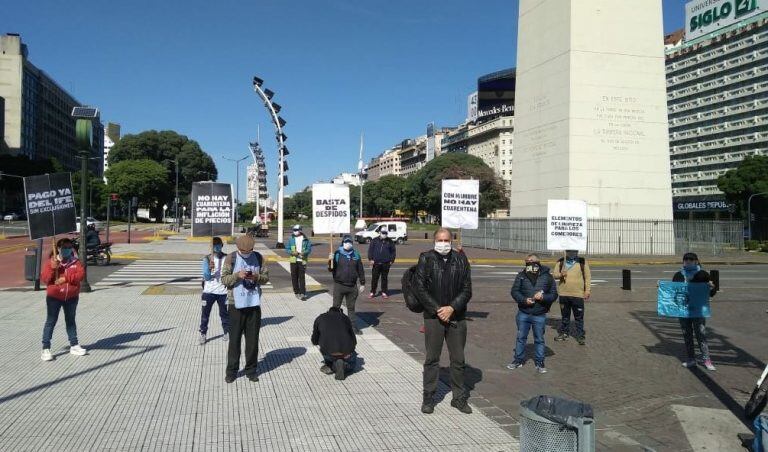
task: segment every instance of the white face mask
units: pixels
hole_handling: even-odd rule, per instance
[[[388,234],[380,233],[380,238],[385,239],[388,237]]]
[[[301,231],[293,231],[293,235],[295,236],[299,236],[301,233]]]
[[[348,251],[352,250],[353,246],[353,244],[351,243],[344,243],[343,245],[343,249],[346,251]]]
[[[449,242],[435,242],[434,247],[435,251],[442,255],[447,255],[451,250],[451,243]]]
[[[244,253],[241,251],[239,251],[240,256],[245,259],[246,259],[250,258],[253,253],[252,252]]]

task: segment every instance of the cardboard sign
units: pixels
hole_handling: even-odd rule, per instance
[[[442,209],[441,222],[443,227],[450,228],[477,229],[479,222],[479,180],[466,180],[446,179],[442,181]]]
[[[313,229],[314,233],[323,234],[350,233],[350,214],[349,187],[346,185],[332,184],[313,184],[312,191]]]
[[[664,281],[659,281],[657,296],[657,311],[660,316],[668,317],[687,318],[705,318],[710,317],[710,288],[708,284],[704,283],[688,283]]]
[[[195,182],[192,188],[192,236],[197,237],[229,235],[233,235],[234,219],[233,193],[231,184],[204,182]]]
[[[55,174],[24,177],[24,184],[25,197],[29,234],[30,239],[35,239],[68,233],[76,230],[76,209],[70,173],[55,173]]]
[[[567,250],[573,250],[586,251],[587,247],[588,224],[587,223],[587,202],[576,200],[548,200],[547,219],[547,249],[560,251]]]

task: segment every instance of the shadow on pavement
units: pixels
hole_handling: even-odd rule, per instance
[[[650,331],[660,341],[654,345],[645,347],[649,353],[671,356],[682,358],[685,353],[685,347],[681,329],[677,319],[659,317],[656,311],[639,311],[630,314]],[[731,342],[724,336],[716,333],[711,329],[707,329],[707,339],[712,360],[717,365],[721,365],[762,369],[766,365],[761,360],[748,353]],[[699,365],[689,370],[723,405],[747,427],[751,427],[750,423],[744,419],[744,407],[738,402],[705,371]]]
[[[380,322],[379,318],[385,313],[381,312],[375,312],[366,311],[362,312],[356,312],[357,317],[365,322],[369,326],[373,327],[378,326]]]
[[[103,338],[89,345],[85,346],[86,349],[91,350],[113,350],[117,349],[134,348],[136,347],[126,346],[122,344],[135,341],[146,335],[155,334],[175,329],[175,327],[145,332],[121,333],[107,338]]]
[[[468,397],[471,397],[470,392],[474,390],[477,384],[483,380],[483,371],[480,369],[467,364],[466,364],[464,376],[464,386]],[[439,385],[434,398],[437,404],[442,401],[449,394],[451,394],[450,367],[440,367],[439,380],[444,384],[442,389]]]
[[[257,367],[259,374],[265,374],[282,366],[291,362],[295,359],[305,354],[307,350],[305,347],[290,347],[282,349],[273,350],[265,354],[262,360]]]
[[[276,317],[271,317],[263,318],[261,322],[261,327],[263,327],[271,325],[278,325],[287,321],[293,318],[293,316],[274,316]]]

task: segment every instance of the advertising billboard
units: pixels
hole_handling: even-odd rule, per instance
[[[687,42],[761,13],[768,11],[768,0],[693,0],[686,4],[686,28],[685,38]]]
[[[515,90],[516,80],[516,71],[514,68],[500,71],[485,75],[478,79],[477,108],[477,121],[484,122],[505,115],[512,115],[514,111]]]

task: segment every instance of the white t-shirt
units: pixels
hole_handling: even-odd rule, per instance
[[[214,268],[211,274],[212,279],[206,282],[205,280],[203,292],[208,293],[219,295],[223,295],[227,294],[227,289],[221,282],[221,271],[224,259],[225,259],[226,255],[221,257],[221,258],[214,256]]]
[[[297,261],[302,261],[303,259],[301,255],[302,253],[304,236],[300,235],[295,237],[296,251],[299,255],[298,257],[297,255]]]

